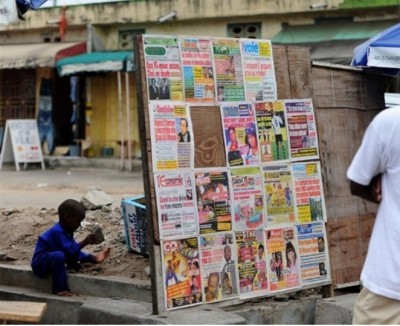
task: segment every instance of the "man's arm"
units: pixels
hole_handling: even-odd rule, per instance
[[[369,185],[365,186],[357,183],[351,180],[350,181],[350,190],[352,195],[358,196],[362,198],[371,202],[377,203],[381,203],[380,202],[382,198],[381,187],[381,174],[376,175],[371,181]]]

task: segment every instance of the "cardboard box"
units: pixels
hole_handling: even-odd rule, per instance
[[[149,238],[148,234],[149,224],[146,217],[146,212],[145,199],[144,195],[142,195],[137,197],[125,198],[121,201],[121,207],[122,217],[124,221],[126,238],[128,249],[135,252],[147,257],[149,254]]]

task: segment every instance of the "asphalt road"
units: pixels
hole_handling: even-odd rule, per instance
[[[25,170],[16,171],[15,165],[11,165],[5,164],[0,171],[0,208],[25,208],[29,207],[38,208],[57,208],[60,203],[66,199],[71,198],[79,200],[91,189],[99,189],[104,191],[114,199],[113,206],[120,206],[121,201],[124,196],[131,197],[144,193],[142,172],[120,171],[118,169],[88,168],[81,167],[79,168],[58,167],[54,169],[50,169],[42,170],[40,165],[29,167]]]

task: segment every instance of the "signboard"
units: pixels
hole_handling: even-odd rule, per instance
[[[7,120],[6,123],[2,149],[0,156],[0,170],[2,167],[3,162],[10,162],[15,161],[16,169],[18,171],[20,170],[19,163],[35,163],[40,162],[42,166],[42,169],[45,169],[38,130],[37,124],[36,120]]]
[[[0,0],[0,26],[3,25],[8,25],[19,21],[18,16],[16,2],[13,0]]]

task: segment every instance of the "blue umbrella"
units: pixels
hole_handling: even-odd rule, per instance
[[[400,75],[400,23],[399,23],[383,31],[355,48],[353,52],[353,58],[351,64],[353,66],[361,67],[391,75]]]

